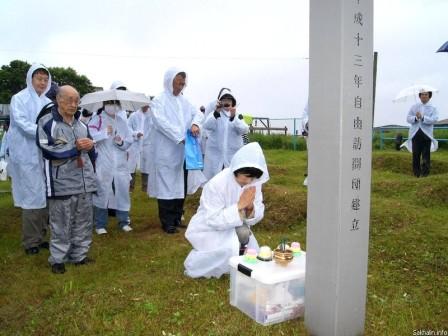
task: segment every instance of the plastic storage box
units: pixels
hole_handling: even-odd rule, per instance
[[[231,267],[230,278],[230,304],[236,307],[262,325],[268,325],[277,323],[302,316],[304,312],[305,265],[306,259],[304,251],[300,256],[295,258],[286,265],[281,265],[273,261],[266,262],[258,261],[254,264],[245,262],[243,256],[232,257],[229,261]]]

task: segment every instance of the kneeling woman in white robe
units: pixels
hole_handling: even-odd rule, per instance
[[[188,226],[185,236],[192,245],[193,249],[184,262],[185,274],[193,278],[202,277],[219,277],[223,274],[229,272],[230,268],[228,264],[230,257],[239,255],[240,248],[246,244],[248,248],[254,248],[258,250],[258,244],[254,236],[250,231],[249,227],[259,222],[264,216],[264,207],[261,188],[263,183],[268,182],[269,176],[265,159],[261,148],[258,143],[251,143],[242,147],[234,156],[231,161],[230,167],[223,170],[211,179],[204,187],[197,212],[192,218]]]

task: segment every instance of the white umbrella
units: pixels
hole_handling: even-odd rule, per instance
[[[150,104],[150,100],[145,94],[141,93],[134,92],[126,90],[118,90],[114,89],[112,90],[108,90],[89,93],[83,96],[80,101],[80,106],[86,109],[91,112],[95,113],[99,109],[103,107],[103,101],[109,101],[116,100],[120,101],[121,106],[123,110],[131,111],[135,111],[142,107]]]
[[[417,101],[418,94],[422,92],[428,92],[430,91],[434,93],[434,92],[438,92],[438,89],[428,85],[420,84],[422,85],[414,85],[404,89],[399,92],[397,96],[393,99],[393,102],[401,102],[405,101],[409,99],[414,99],[412,100]]]

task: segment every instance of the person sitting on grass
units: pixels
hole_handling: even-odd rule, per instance
[[[200,205],[196,214],[192,217],[185,235],[188,241],[192,244],[193,248],[184,263],[186,275],[193,278],[202,277],[219,277],[230,270],[228,262],[231,257],[244,253],[245,248],[254,248],[258,250],[258,244],[250,229],[251,226],[259,222],[264,217],[264,207],[261,188],[263,183],[268,182],[269,176],[265,159],[261,148],[258,143],[249,143],[236,152],[231,161],[229,168],[225,168],[210,180],[204,187],[200,200]]]

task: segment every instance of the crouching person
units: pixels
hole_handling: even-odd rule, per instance
[[[261,188],[263,183],[268,182],[269,176],[264,156],[261,148],[258,143],[250,143],[237,151],[231,160],[230,167],[223,170],[211,179],[204,187],[197,212],[192,218],[188,226],[185,236],[192,245],[193,249],[184,262],[185,274],[193,278],[202,277],[220,277],[223,273],[228,273],[230,268],[228,264],[230,257],[239,255],[247,247],[258,249],[258,243],[250,230],[251,226],[259,222],[264,217],[264,207]]]
[[[93,163],[95,155],[93,141],[89,135],[87,126],[79,120],[80,114],[77,109],[79,101],[79,93],[72,86],[62,86],[59,90],[56,100],[57,104],[46,114],[40,117],[38,121],[37,138],[38,146],[41,148],[45,163],[45,168],[51,237],[49,262],[53,273],[65,273],[65,263],[72,263],[76,265],[81,265],[94,261],[87,256],[92,241],[93,217],[92,192],[96,192],[96,182]]]

